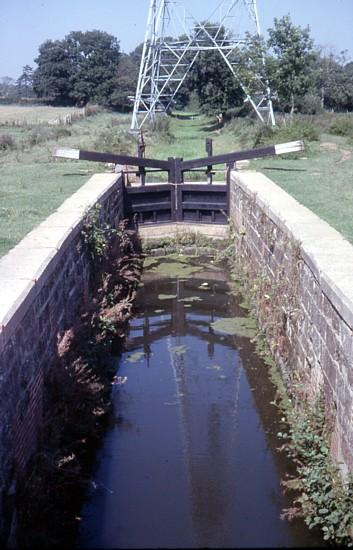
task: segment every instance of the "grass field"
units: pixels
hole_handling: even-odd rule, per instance
[[[258,170],[262,172],[298,200],[343,234],[346,239],[353,243],[353,143],[351,138],[321,132],[319,140],[305,143],[306,149],[300,156],[296,155],[283,157],[271,157],[255,160],[250,162],[249,168]],[[215,129],[215,125],[205,117],[201,116],[190,120],[173,118],[171,124],[171,131],[175,136],[176,147],[165,143],[156,143],[152,148],[152,155],[167,157],[173,147],[174,155],[189,158],[205,156],[205,137],[212,137],[214,154],[247,148],[252,143],[247,143],[244,137],[244,125],[240,121],[238,130],[235,124],[226,125],[222,130]]]
[[[348,240],[353,243],[353,147],[343,138],[323,134],[318,144],[312,145],[310,153],[297,160],[279,159],[258,160],[253,163],[253,167],[261,171],[300,202],[306,206],[339,231]]]
[[[11,127],[0,127],[0,256],[4,254],[19,241],[33,228],[50,214],[69,196],[74,192],[94,173],[106,169],[104,165],[85,162],[54,159],[51,154],[58,145],[84,149],[96,149],[113,120],[115,132],[127,129],[130,118],[122,115],[116,116],[106,113],[100,114],[79,120],[69,127],[43,125],[39,126],[28,123],[11,131]],[[10,147],[1,149],[2,138],[10,135],[13,141]]]
[[[33,122],[33,110],[27,110],[27,123],[20,126],[0,125],[0,255],[4,254],[84,183],[95,172],[108,169],[103,164],[53,159],[52,154],[54,147],[61,146],[109,152],[136,153],[136,138],[128,133],[131,116],[104,112],[75,121],[71,126],[53,126],[43,123],[39,125]],[[321,132],[319,141],[307,142],[305,151],[300,157],[286,158],[273,157],[251,161],[250,168],[260,170],[295,197],[298,201],[311,209],[338,230],[353,243],[353,141],[347,137],[330,135],[324,126]],[[187,159],[206,156],[205,137],[212,137],[214,154],[245,148],[251,145],[248,128],[244,121],[232,122],[220,130],[210,118],[196,113],[183,114],[180,118],[172,117],[169,124],[162,125],[157,134],[146,128],[146,156],[167,159],[170,155]],[[49,107],[45,117],[50,121],[53,113],[59,117],[58,112]],[[21,108],[22,117],[26,115],[25,108]]]
[[[40,124],[51,123],[61,118],[61,119],[68,115],[83,115],[85,110],[73,107],[55,107],[8,105],[0,105],[0,126],[5,125],[17,125]]]

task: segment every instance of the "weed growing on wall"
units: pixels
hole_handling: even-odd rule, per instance
[[[88,211],[84,219],[83,224],[82,232],[81,232],[84,243],[87,245],[91,261],[93,265],[91,266],[95,269],[99,268],[107,251],[109,239],[117,231],[107,225],[102,226],[99,221],[101,210],[101,206],[99,203]]]
[[[62,334],[58,342],[56,363],[50,370],[50,376],[46,381],[46,407],[47,411],[42,434],[42,444],[20,485],[17,495],[17,502],[19,529],[18,547],[62,547],[73,542],[79,519],[78,515],[83,494],[90,482],[90,466],[95,448],[101,437],[109,417],[111,388],[114,381],[115,369],[110,361],[112,345],[118,345],[124,338],[139,280],[142,267],[139,244],[135,234],[127,230],[124,223],[114,230],[108,226],[99,226],[99,208],[88,213],[82,235],[92,259],[91,268],[94,272],[92,279],[95,284],[86,300],[85,307],[72,326]],[[99,261],[99,273],[97,270],[97,257]]]
[[[296,473],[282,481],[286,491],[295,491],[293,506],[283,511],[283,516],[290,520],[297,517],[302,517],[310,529],[319,529],[325,541],[339,545],[353,546],[353,477],[349,476],[347,480],[343,481],[338,468],[330,457],[330,439],[332,419],[321,403],[321,395],[315,396],[308,392],[306,381],[306,373],[302,371],[295,372],[290,368],[289,341],[290,336],[287,322],[290,317],[292,323],[301,322],[297,300],[301,264],[298,245],[287,243],[287,254],[291,259],[291,267],[287,273],[278,273],[274,281],[264,272],[256,274],[248,259],[243,239],[246,231],[241,231],[237,234],[233,231],[229,246],[217,254],[217,259],[228,264],[232,279],[236,282],[245,298],[251,314],[257,318],[262,330],[256,338],[257,352],[263,357],[270,368],[270,376],[277,388],[277,398],[273,404],[280,408],[282,415],[283,429],[278,434],[281,444],[280,450],[286,453],[293,461],[296,467]],[[284,383],[278,369],[270,355],[283,367]],[[271,235],[265,235],[266,244],[271,246]]]
[[[289,519],[299,516],[303,518],[309,529],[317,528],[321,530],[324,540],[341,545],[353,547],[353,511],[352,507],[353,489],[353,480],[351,475],[346,482],[342,481],[338,468],[331,461],[329,455],[329,435],[326,415],[323,407],[318,403],[311,406],[305,403],[298,407],[288,409],[284,412],[287,424],[287,430],[277,434],[283,442],[281,449],[296,463],[296,474],[283,481],[284,487],[288,490],[292,490],[299,494],[294,500],[294,506],[284,511],[283,516]]]

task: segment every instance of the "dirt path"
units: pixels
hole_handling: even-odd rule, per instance
[[[353,153],[352,150],[341,150],[341,156],[337,163],[341,163],[346,161],[352,158]]]
[[[340,149],[338,145],[336,143],[332,142],[322,142],[319,147],[325,151],[333,152],[338,150],[341,154],[340,158],[335,162],[337,163],[341,163],[346,161],[352,158],[353,152],[352,150],[344,149]]]

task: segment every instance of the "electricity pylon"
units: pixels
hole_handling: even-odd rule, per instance
[[[220,62],[224,62],[243,92],[245,99],[262,122],[268,121],[275,125],[270,89],[267,80],[262,75],[264,67],[264,55],[260,51],[260,60],[251,59],[249,46],[251,37],[261,37],[256,0],[223,0],[216,2],[217,6],[207,20],[198,21],[182,4],[181,0],[150,0],[147,24],[134,103],[131,130],[139,130],[148,119],[154,120],[158,112],[170,112],[175,102],[175,98],[193,67],[201,52],[219,52]],[[244,71],[244,54],[246,58],[246,66]]]

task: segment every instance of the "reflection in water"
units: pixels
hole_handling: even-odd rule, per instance
[[[211,328],[210,323],[219,318],[244,315],[244,311],[229,297],[227,283],[222,272],[215,270],[194,275],[189,279],[157,279],[147,273],[137,299],[136,311],[119,365],[119,375],[128,377],[127,384],[114,390],[115,421],[107,434],[94,482],[96,487],[84,507],[79,546],[107,548],[210,547],[274,547],[305,546],[317,544],[300,526],[288,524],[280,519],[281,508],[288,504],[281,493],[279,479],[283,474],[283,458],[274,453],[276,427],[273,423],[274,412],[270,405],[273,389],[266,380],[266,370],[260,360],[253,355],[249,339],[220,333]]]

